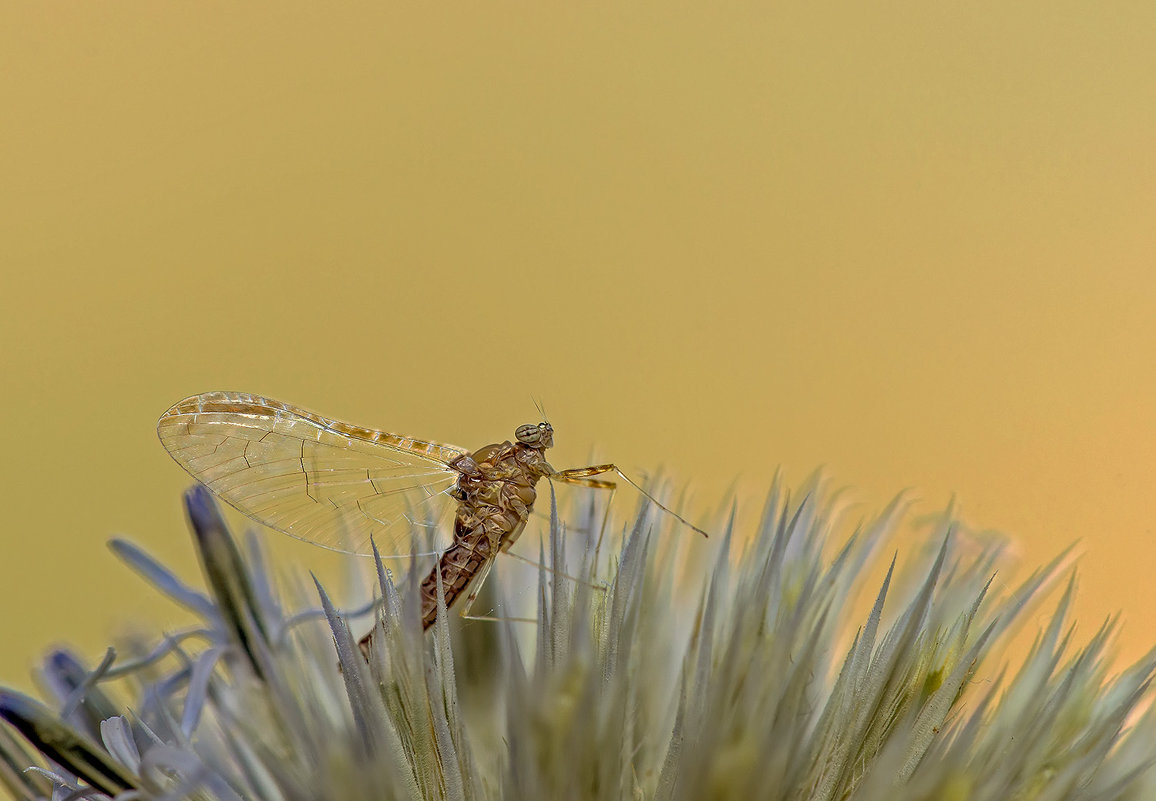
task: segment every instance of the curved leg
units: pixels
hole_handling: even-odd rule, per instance
[[[624,473],[615,464],[605,464],[581,468],[574,468],[555,472],[549,478],[563,483],[567,483],[598,488],[615,489],[615,484],[609,481],[592,479],[586,477],[612,472],[632,486],[645,497],[655,504],[660,509],[670,515],[689,528],[705,537],[709,536],[704,530],[694,525],[659,501]]]

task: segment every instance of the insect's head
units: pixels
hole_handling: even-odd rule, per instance
[[[520,426],[516,429],[515,435],[519,443],[542,450],[553,446],[553,428],[548,422],[533,424],[527,424]]]

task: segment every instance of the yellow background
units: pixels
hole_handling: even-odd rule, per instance
[[[1082,537],[1081,631],[1087,636],[1109,612],[1125,611],[1127,657],[1156,641],[1152,487],[1156,476],[1156,4],[1062,2],[869,4],[617,1],[572,3],[43,2],[8,5],[0,31],[0,219],[3,532],[0,680],[23,686],[31,663],[50,642],[73,641],[92,659],[126,620],[183,618],[113,559],[104,541],[123,533],[197,580],[178,500],[187,478],[155,441],[154,419],[178,398],[216,388],[266,393],[351,422],[478,447],[537,417],[530,397],[541,397],[558,432],[552,463],[577,466],[596,453],[637,471],[662,466],[716,503],[737,476],[752,507],[778,464],[795,485],[820,463],[874,509],[903,487],[915,487],[928,513],[957,493],[969,522],[1015,534],[1030,565]],[[278,537],[278,552],[307,565],[319,552]]]

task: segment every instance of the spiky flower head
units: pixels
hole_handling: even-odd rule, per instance
[[[868,800],[1142,799],[1155,797],[1156,717],[1144,709],[1156,653],[1110,676],[1111,620],[1084,645],[1073,645],[1071,582],[1019,670],[1006,677],[1001,653],[1012,626],[1058,576],[1064,556],[1002,593],[992,589],[1000,547],[963,545],[946,516],[929,559],[917,554],[892,563],[867,610],[855,611],[874,557],[906,510],[899,499],[843,542],[831,542],[839,508],[814,479],[796,501],[775,483],[759,524],[698,546],[641,510],[612,554],[586,545],[598,515],[583,509],[569,536],[554,510],[537,578],[533,622],[452,624],[443,606],[432,632],[422,634],[413,581],[397,584],[377,560],[379,602],[347,613],[336,609],[324,588],[277,590],[255,536],[239,549],[206,490],[191,489],[185,500],[208,590],[194,590],[132,545],[118,540],[112,547],[127,564],[199,618],[192,630],[123,646],[92,667],[65,650],[48,655],[41,673],[48,703],[0,690],[0,780],[14,798],[216,799],[266,801],[391,799],[713,799]],[[350,630],[373,613],[377,630],[368,662]]]

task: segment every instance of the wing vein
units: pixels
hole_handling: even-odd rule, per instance
[[[462,448],[364,428],[325,418],[286,403],[244,393],[214,392],[188,398],[172,406],[158,421],[158,436],[176,462],[227,502],[256,521],[293,536],[331,549],[369,554],[371,537],[386,555],[407,555],[428,546],[428,525],[435,523],[456,503],[447,493],[459,474],[448,464],[467,451]]]

